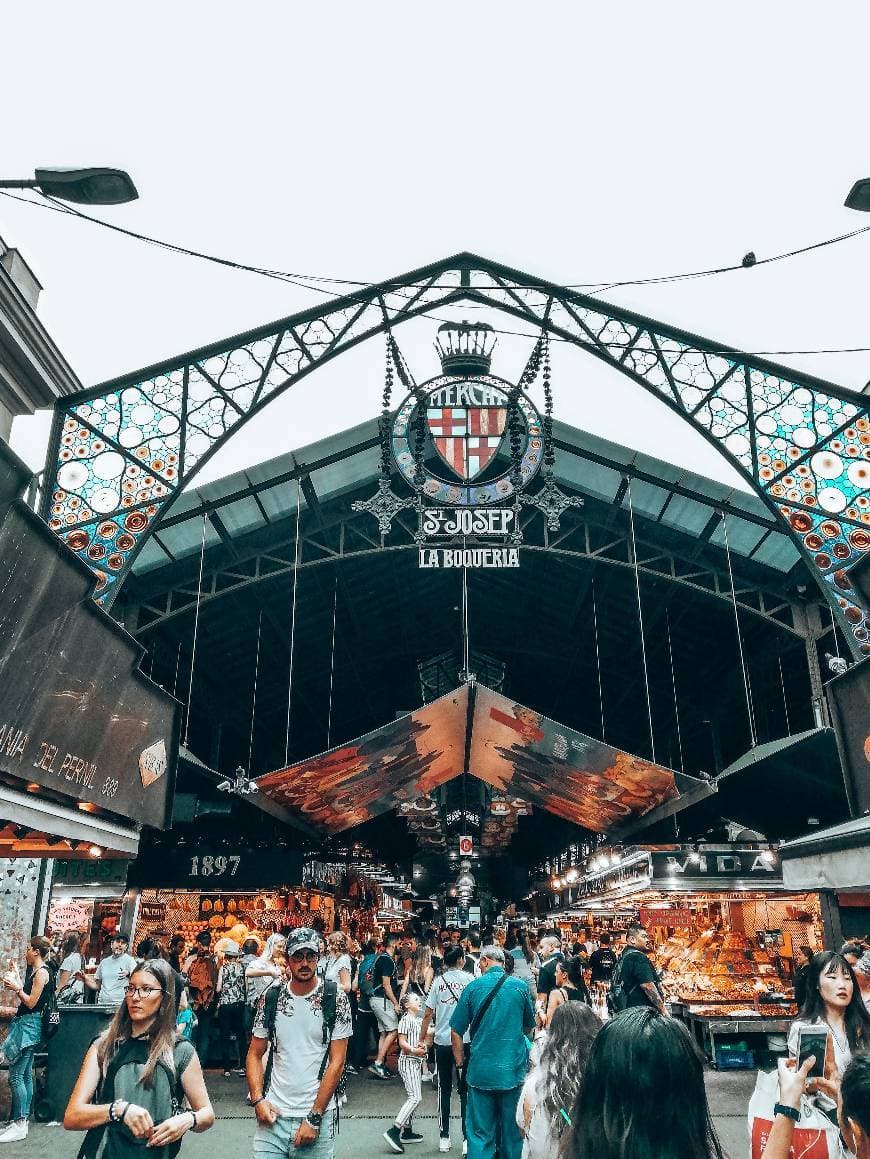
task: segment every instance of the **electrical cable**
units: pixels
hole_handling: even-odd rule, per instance
[[[655,742],[645,638],[637,552],[636,544],[632,495],[631,478],[628,478],[627,493],[632,554],[635,578],[644,682],[647,706],[652,760],[656,762]]]
[[[333,297],[335,292],[316,283],[362,290],[373,288],[381,283],[313,274],[292,273],[249,264],[211,254],[134,231],[83,212],[46,194],[39,194],[39,200],[15,194],[8,190],[0,190],[0,194],[21,203],[73,216],[139,241],[173,252],[244,272],[250,272]],[[663,284],[716,276],[745,269],[742,263],[658,276],[591,283],[566,283],[565,289],[586,291],[591,295],[618,288]],[[852,239],[870,231],[869,225],[842,234],[764,258],[756,259],[750,268],[776,263]],[[726,356],[743,355],[799,355],[870,352],[870,347],[845,347],[810,350],[740,351],[708,351]],[[495,330],[500,334],[528,337],[525,333],[506,330]],[[436,281],[428,288],[456,290],[455,284],[440,286]],[[513,288],[546,291],[538,285],[518,286]],[[602,344],[622,349],[622,343]],[[383,283],[386,292],[390,292],[390,283]]]
[[[756,747],[757,741],[752,699],[748,671],[746,663],[740,626],[739,615],[731,556],[727,531],[727,517],[723,510],[721,513],[725,551],[727,561],[740,660],[743,679],[752,749]]]
[[[331,734],[332,724],[335,658],[337,610],[338,573],[336,568],[334,583],[334,599],[332,633],[328,709],[327,736],[327,750],[331,749]]]
[[[301,481],[297,476],[296,515],[296,529],[294,551],[294,561],[292,591],[292,604],[288,685],[287,721],[285,743],[285,767],[289,766],[289,756],[291,721],[293,675],[297,603],[297,587],[300,544]]]
[[[605,742],[605,726],[603,692],[600,650],[599,643],[599,634],[594,573],[591,578],[591,584],[593,611],[593,619],[596,659],[601,723],[601,739]]]
[[[684,762],[678,701],[675,677],[675,668],[673,655],[671,631],[669,616],[669,610],[666,605],[665,611],[668,645],[673,694],[674,699],[676,730],[680,763],[680,772],[684,771]]]
[[[250,779],[252,764],[257,698],[260,657],[261,635],[263,612],[261,607],[259,611],[254,680],[253,689],[252,708],[247,769],[247,775]]]
[[[202,519],[202,531],[198,581],[191,658],[191,663],[185,723],[184,742],[184,748],[188,747],[189,730],[196,651],[198,636],[198,627],[200,614],[206,533],[208,515],[204,511]]]

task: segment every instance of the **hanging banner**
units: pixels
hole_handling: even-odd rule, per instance
[[[469,835],[464,835],[459,837],[458,842],[458,852],[461,857],[468,857],[472,855],[474,851],[474,843],[473,838]]]

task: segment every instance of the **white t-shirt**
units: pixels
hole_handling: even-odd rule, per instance
[[[68,1004],[81,1002],[84,990],[84,984],[81,978],[73,980],[72,976],[83,970],[83,959],[81,953],[73,952],[65,957],[59,966],[59,972],[68,972],[68,979],[63,992],[59,992],[59,1001]]]
[[[267,1099],[277,1107],[282,1116],[294,1118],[303,1117],[312,1109],[320,1085],[319,1072],[327,1047],[323,1042],[323,1020],[322,1009],[323,981],[318,979],[316,986],[305,996],[292,994],[289,981],[282,983],[277,1003],[275,1026],[276,1047]],[[351,1011],[347,995],[339,986],[337,994],[336,1020],[332,1040],[350,1039],[353,1031]],[[260,998],[252,1029],[253,1037],[269,1039],[269,1031],[265,1024],[265,998]],[[327,1109],[334,1109],[334,1097]]]
[[[518,1128],[524,1135],[522,1159],[550,1159],[559,1152],[559,1141],[551,1132],[544,1108],[545,1086],[545,1076],[537,1065],[526,1078],[518,1103],[515,1116]],[[525,1111],[525,1102],[528,1098],[532,1114],[528,1128],[526,1130]]]
[[[435,1026],[434,1041],[436,1045],[446,1046],[451,1044],[450,1019],[462,992],[475,978],[464,970],[454,968],[435,978],[426,999],[426,1008],[434,1012]],[[466,1033],[464,1041],[471,1041]]]
[[[100,985],[97,1000],[98,1004],[118,1006],[125,999],[124,991],[135,968],[137,963],[135,959],[127,953],[123,953],[117,957],[113,955],[103,959],[98,965],[95,976]]]
[[[327,957],[325,971],[324,975],[325,979],[335,981],[340,987],[340,980],[339,976],[342,969],[347,969],[349,977],[352,973],[351,959],[349,955],[344,954],[335,958]]]

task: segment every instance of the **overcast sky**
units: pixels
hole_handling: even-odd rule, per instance
[[[854,179],[870,175],[867,50],[870,8],[854,3],[552,3],[238,3],[154,0],[143,7],[110,3],[15,5],[4,10],[3,177],[31,176],[35,165],[114,165],[130,171],[141,200],[97,214],[132,229],[249,263],[295,272],[377,281],[466,248],[562,285],[643,277],[735,263],[751,248],[760,258],[854,229],[870,221],[841,204]],[[306,290],[167,253],[65,216],[0,198],[0,236],[21,250],[44,286],[39,315],[86,386],[305,308],[321,299]],[[604,297],[748,351],[785,351],[870,345],[867,305],[870,234],[789,261],[684,284],[623,288]],[[627,380],[574,349],[562,349],[554,361],[556,417],[732,483],[738,477],[703,439]],[[194,483],[291,450],[377,413],[382,382],[382,344],[369,343],[315,373],[236,435]],[[778,360],[859,390],[870,376],[870,355],[780,355]],[[431,346],[435,324],[418,323],[397,333],[419,381],[437,372]],[[43,465],[46,423],[40,416],[16,422],[12,445],[35,467]],[[528,341],[504,338],[492,370],[511,377],[528,355]]]

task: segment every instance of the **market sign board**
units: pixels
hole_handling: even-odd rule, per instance
[[[699,850],[689,846],[677,847],[669,851],[651,851],[652,876],[654,888],[667,889],[690,889],[728,888],[736,883],[749,884],[762,888],[783,888],[782,870],[778,852],[764,848],[743,849],[730,845],[714,846],[702,845]]]
[[[142,825],[165,826],[177,743],[178,703],[137,669],[142,649],[91,598],[92,578],[84,567],[31,512],[17,506],[9,511],[0,529],[0,575],[4,575],[4,596],[0,604],[0,771],[27,785],[40,785],[78,803],[91,803]]]
[[[239,845],[210,845],[198,842],[194,845],[152,850],[147,856],[140,855],[130,866],[128,885],[140,888],[175,888],[202,891],[229,890],[256,890],[298,885],[302,880],[302,853],[296,850],[273,846],[265,849]]]

